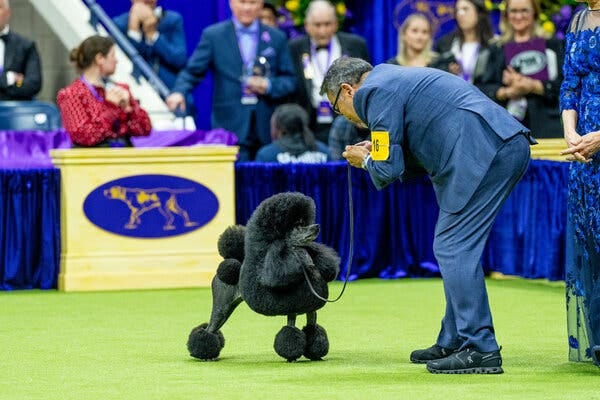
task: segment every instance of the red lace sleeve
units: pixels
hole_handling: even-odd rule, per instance
[[[117,137],[117,133],[114,130],[123,112],[116,106],[110,103],[97,100],[83,82],[77,80],[69,86],[60,90],[57,96],[57,103],[60,110],[63,125],[70,137],[73,143],[83,146],[93,146],[110,137]]]
[[[148,136],[152,130],[151,122],[147,113],[134,98],[129,90],[128,86],[123,84],[119,84],[129,91],[130,99],[130,105],[132,109],[129,113],[125,114],[120,129],[120,135],[128,134],[132,136]]]

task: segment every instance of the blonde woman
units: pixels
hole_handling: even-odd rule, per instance
[[[398,30],[398,46],[397,55],[386,62],[386,63],[404,66],[424,67],[429,66],[434,62],[437,57],[436,53],[432,51],[433,41],[433,35],[431,23],[425,15],[418,13],[414,13],[407,17]]]
[[[502,34],[500,42],[502,60],[497,67],[502,71],[497,73],[497,78],[502,84],[495,93],[496,100],[505,105],[510,113],[532,131],[534,137],[563,137],[558,104],[560,86],[563,79],[562,68],[564,53],[564,46],[561,40],[549,37],[550,35],[542,29],[539,18],[541,11],[539,0],[507,0],[505,9],[502,14],[501,25]]]

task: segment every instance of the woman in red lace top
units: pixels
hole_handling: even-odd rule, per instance
[[[132,96],[127,85],[113,83],[107,78],[115,72],[117,61],[115,55],[115,44],[111,38],[95,35],[86,39],[76,48],[71,51],[70,58],[81,73],[80,77],[69,86],[60,90],[57,96],[57,101],[61,114],[63,125],[68,133],[75,147],[114,147],[131,146],[130,136],[148,136],[151,130],[151,125],[148,115]]]

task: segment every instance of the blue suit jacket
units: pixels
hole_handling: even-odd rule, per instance
[[[147,61],[167,87],[172,88],[178,73],[185,66],[187,59],[187,55],[185,33],[183,29],[183,20],[182,15],[174,11],[165,10],[158,23],[157,29],[160,35],[156,42],[151,45],[147,45],[144,38],[140,43],[130,39],[130,41],[143,58]],[[127,34],[129,13],[125,13],[116,17],[113,21],[124,34]]]
[[[257,105],[241,105],[242,92],[240,79],[243,63],[233,22],[229,20],[209,26],[204,30],[200,40],[185,69],[178,75],[173,92],[188,93],[200,82],[208,71],[212,71],[214,83],[212,103],[211,124],[213,128],[223,128],[235,133],[241,141],[250,136],[252,112],[255,112],[257,134],[262,144],[270,143],[270,119],[273,111],[283,98],[295,91],[295,71],[290,55],[285,35],[279,30],[260,24],[257,56],[265,57],[270,67],[270,77],[271,87],[269,93],[258,97]]]
[[[369,127],[371,131],[388,131],[390,136],[390,157],[384,161],[369,161],[367,168],[376,187],[380,189],[398,179],[402,180],[416,173],[425,172],[430,175],[440,208],[449,213],[459,212],[466,204],[487,172],[493,159],[505,140],[528,130],[514,119],[505,109],[491,100],[475,87],[456,76],[436,69],[403,67],[390,65],[379,65],[373,69],[354,96],[353,102],[358,115]]]

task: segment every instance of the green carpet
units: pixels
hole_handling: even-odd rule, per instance
[[[253,313],[242,303],[223,328],[226,342],[219,362],[200,362],[189,357],[185,345],[190,328],[209,319],[211,303],[210,289],[75,293],[48,291],[0,292],[0,399],[75,399],[79,400],[174,399],[259,399],[528,399],[600,399],[600,369],[590,364],[568,363],[563,287],[559,284],[522,280],[488,280],[488,286],[498,340],[503,348],[505,374],[493,376],[474,375],[462,376],[429,374],[423,366],[408,362],[410,350],[434,343],[444,309],[442,288],[440,279],[407,279],[394,281],[364,280],[350,283],[341,301],[327,306],[319,312],[319,322],[328,330],[331,346],[325,361],[286,363],[271,348],[275,334],[286,321],[283,317],[266,317]],[[330,290],[335,297],[342,286],[336,282]]]

